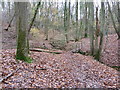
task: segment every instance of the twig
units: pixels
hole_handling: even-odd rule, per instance
[[[12,76],[15,72],[16,72],[21,68],[19,68],[17,69],[6,76],[1,79],[0,78],[0,83]]]

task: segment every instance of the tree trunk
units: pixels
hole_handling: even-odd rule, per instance
[[[71,13],[70,15],[71,11],[71,0],[69,0],[69,4],[68,11],[68,25],[67,23],[68,27],[67,25],[68,28],[67,33],[69,29],[70,31],[70,19]],[[67,38],[66,42],[69,43],[69,40]],[[68,37],[68,36],[67,35],[67,37]]]
[[[45,1],[45,11],[46,9],[45,18],[45,40],[48,40],[48,21],[49,11],[47,5],[47,1]]]
[[[10,8],[10,2],[8,2],[8,6],[9,8],[8,9],[9,19],[10,21],[10,10],[11,6]]]
[[[113,26],[118,36],[118,39],[120,39],[120,31],[118,27],[118,30],[115,24],[115,23],[111,9],[108,1],[107,1],[109,13],[110,13],[113,24]],[[120,13],[119,6],[118,4],[118,13]],[[120,22],[119,17],[120,19],[120,14],[118,14],[118,19]],[[119,22],[119,24],[120,24],[120,23]],[[120,28],[120,25],[119,26]]]
[[[104,2],[101,2],[101,16],[100,21],[101,21],[100,25],[101,23],[100,28],[100,37],[99,48],[95,56],[95,59],[100,60],[100,58],[103,46],[103,35],[104,37],[103,33],[105,28],[104,26],[105,22],[105,11]]]
[[[97,53],[98,47],[98,38],[100,30],[99,27],[98,12],[98,7],[96,7],[96,25],[95,38],[95,51],[93,52]]]
[[[78,0],[76,0],[76,36],[75,41],[78,41],[79,40],[79,36],[78,23]]]
[[[31,28],[35,20],[39,7],[41,4],[41,3],[40,1],[37,5],[37,7],[35,11],[34,15],[31,21],[28,29],[28,33],[30,33]]]
[[[39,7],[41,4],[41,2],[38,2],[37,7],[36,9],[33,17],[28,28],[28,34],[27,38],[28,40],[27,40],[28,52],[29,53],[29,34],[31,29],[36,17]]]
[[[120,39],[120,5],[119,7],[120,2],[117,2],[118,15],[117,20],[118,18],[118,25],[119,23],[118,28],[118,39]]]
[[[15,7],[16,9],[14,10],[18,10],[16,12],[17,16],[16,14],[16,23],[17,37],[17,46],[16,59],[27,61],[28,61],[28,50],[29,52],[28,46],[28,42],[27,44],[28,40],[28,18],[27,17],[28,13],[27,10],[28,12],[27,7],[28,3],[26,2],[15,2]]]
[[[7,31],[8,31],[9,27],[11,27],[12,22],[15,16],[15,13],[12,18],[11,18],[9,23],[7,27],[7,28],[4,29]]]
[[[89,7],[90,11],[89,22],[90,20],[89,24],[89,28],[90,38],[90,45],[91,55],[94,55],[94,26],[93,28],[94,24],[94,7],[93,2],[89,2]]]
[[[4,0],[2,3],[1,1],[2,5],[2,9],[4,10],[5,6]]]
[[[88,28],[87,23],[87,2],[85,2],[85,35],[84,36],[86,39],[87,35],[87,28],[88,30],[87,26]]]
[[[64,23],[65,35],[66,42],[68,43],[68,36],[67,32],[68,28],[67,19],[68,21],[67,14],[67,1],[65,0],[65,1],[64,14]]]

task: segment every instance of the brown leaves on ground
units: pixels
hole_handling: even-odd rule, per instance
[[[117,43],[120,41],[116,39],[118,38],[116,34],[112,34],[114,35],[108,35],[108,40],[107,38],[106,40],[107,37],[105,37],[104,43],[105,41],[104,47],[104,51],[102,52],[101,61],[105,63],[106,65],[113,66],[120,66],[120,62],[119,64],[120,60],[118,59],[119,55],[118,57],[119,53],[118,51],[119,49],[118,48],[120,43]]]
[[[101,60],[100,61],[109,66],[120,66],[120,62],[119,64],[120,60],[118,59],[119,55],[118,57],[119,54],[118,49],[119,51],[118,47],[119,45],[118,44],[119,40],[117,40],[118,36],[117,38],[117,34],[110,34],[112,35],[104,36],[103,45],[103,49],[101,57]],[[66,48],[69,50],[75,48],[73,49],[79,48],[83,51],[85,52],[89,52],[90,50],[90,39],[88,38],[84,38],[82,39],[78,42],[70,42],[67,46]],[[98,41],[100,41],[100,38],[98,38]]]
[[[5,76],[14,70],[19,67],[20,69],[12,76],[6,80],[2,83],[3,88],[49,88],[53,87],[56,88],[65,88],[63,87],[72,88],[105,88],[103,87],[109,88],[113,88],[120,87],[118,86],[119,84],[118,82],[119,78],[119,72],[98,62],[94,60],[93,59],[93,58],[89,56],[85,56],[78,54],[74,54],[70,52],[65,52],[62,54],[54,54],[42,52],[31,52],[31,56],[34,60],[34,62],[30,64],[20,61],[19,65],[18,62],[17,64],[14,58],[15,53],[15,49],[8,49],[2,51],[2,64],[1,62],[2,70],[2,74],[3,78]],[[41,68],[45,68],[45,70],[41,70]]]

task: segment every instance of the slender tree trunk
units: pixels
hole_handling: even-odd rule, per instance
[[[71,14],[71,0],[69,0],[69,4],[68,11],[68,26],[67,26],[68,28],[67,33],[69,29],[70,31],[70,20],[71,16],[70,18]],[[68,38],[66,42],[69,43],[69,42]]]
[[[96,7],[96,25],[95,38],[95,51],[93,52],[97,53],[98,47],[98,38],[100,30],[99,26],[98,13],[98,7]]]
[[[85,34],[84,36],[86,39],[87,35],[87,31],[88,27],[87,22],[87,2],[85,2]]]
[[[65,35],[66,42],[68,43],[68,35],[67,32],[68,34],[67,30],[68,32],[68,28],[67,19],[68,21],[67,14],[67,0],[65,0],[65,1],[64,14],[64,23]]]
[[[34,15],[31,21],[29,26],[28,31],[30,33],[31,28],[34,22],[39,8],[41,4],[41,3],[40,1],[37,5],[37,7],[35,11]]]
[[[69,0],[69,7],[68,18],[68,26],[70,29],[70,22],[71,10],[71,0]]]
[[[119,28],[117,30],[117,27],[116,28],[115,21],[114,21],[113,14],[112,14],[111,8],[110,8],[109,2],[107,1],[107,4],[108,4],[108,10],[109,10],[113,24],[113,26],[118,36],[118,39],[120,39],[120,30],[118,30]],[[120,18],[120,15],[118,15],[118,19]],[[120,10],[118,9],[119,12],[120,12]],[[119,8],[119,7],[118,7]]]
[[[94,55],[94,26],[93,28],[94,24],[94,7],[93,2],[89,2],[90,6],[89,4],[90,11],[90,15],[89,17],[90,23],[89,21],[89,26],[90,40],[90,45],[91,55]]]
[[[48,21],[49,11],[47,5],[47,1],[45,1],[45,7],[46,11],[45,16],[45,40],[48,40]]]
[[[88,18],[87,16],[88,20],[88,35],[90,38],[90,3],[89,1],[87,5],[88,7]]]
[[[37,7],[36,9],[33,17],[28,28],[28,33],[27,40],[28,38],[27,42],[28,54],[29,52],[29,34],[31,29],[34,22],[39,8],[41,4],[41,2],[38,2]]]
[[[2,5],[2,9],[4,10],[5,6],[4,0],[2,3],[1,1]]]
[[[8,6],[9,8],[8,9],[9,19],[10,21],[10,10],[11,6],[10,8],[10,2],[8,2]]]
[[[117,20],[118,18],[118,25],[119,23],[118,28],[118,35],[119,35],[118,39],[120,39],[120,2],[117,2],[118,15]]]
[[[80,3],[79,8],[80,6],[80,24],[78,34],[80,35],[79,38],[81,36],[82,39],[82,33],[83,35],[82,30],[83,25],[82,14],[82,10],[83,12],[82,7],[83,3],[80,1],[79,5]],[[84,25],[85,27],[85,24]]]
[[[11,18],[7,27],[7,28],[4,29],[6,30],[7,32],[10,26],[11,28],[12,21],[14,20],[15,14],[14,14],[12,18]]]
[[[108,34],[109,24],[109,20],[108,16],[109,18],[108,8],[107,6],[105,10],[106,10],[105,16],[106,15],[105,30],[106,30],[105,33],[106,38],[105,39],[105,43],[104,47],[103,52],[105,51],[108,43]],[[105,4],[106,4],[106,3],[105,2]]]
[[[105,11],[104,2],[101,2],[101,18],[100,21],[101,21],[100,25],[101,23],[100,28],[100,37],[99,48],[96,54],[95,58],[98,60],[100,60],[101,53],[103,48],[103,36],[105,35],[103,35],[105,27],[104,28],[105,20]]]
[[[76,36],[75,41],[78,41],[79,40],[79,36],[78,23],[78,0],[76,0]]]

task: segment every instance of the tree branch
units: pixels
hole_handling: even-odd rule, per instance
[[[37,5],[37,8],[36,9],[33,17],[29,27],[28,29],[28,33],[29,33],[34,21],[35,21],[36,16],[40,5],[41,5],[41,3],[40,1]]]
[[[11,24],[15,16],[15,14],[14,14],[9,23],[7,28],[3,29],[7,31],[8,31],[9,27],[11,27]]]

